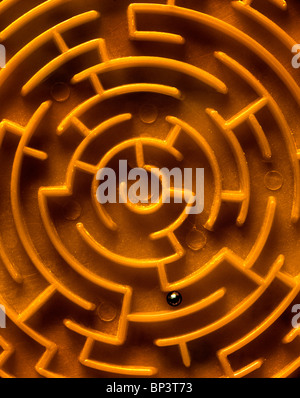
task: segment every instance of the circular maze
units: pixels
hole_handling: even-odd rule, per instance
[[[0,4],[0,39],[6,50],[7,66],[0,70],[1,121],[0,126],[0,302],[5,308],[7,317],[6,328],[0,329],[0,377],[152,377],[299,377],[300,356],[299,329],[292,328],[292,307],[299,303],[300,147],[300,74],[292,65],[292,48],[299,40],[300,7],[297,0],[212,1],[180,0],[134,2],[105,0],[3,0]],[[128,171],[138,167],[150,172],[152,168],[204,168],[204,208],[201,214],[189,214],[186,210],[190,203],[181,204],[175,199],[184,192],[170,188],[170,202],[145,205],[130,203],[101,204],[97,201],[98,171],[104,167],[116,168],[121,159],[127,160]],[[116,189],[121,196],[126,193],[121,183]]]

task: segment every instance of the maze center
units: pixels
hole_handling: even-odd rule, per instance
[[[6,327],[0,326],[0,377],[89,377],[100,378],[131,377],[264,378],[299,377],[300,355],[299,329],[293,326],[294,306],[299,304],[300,204],[300,70],[292,66],[293,48],[300,40],[300,5],[298,0],[208,1],[184,0],[153,0],[138,2],[126,0],[1,0],[0,5],[0,41],[6,52],[6,65],[0,72],[0,306],[5,308]],[[154,204],[150,178],[152,168],[176,168],[193,170],[191,190],[170,188],[170,203],[163,203],[164,182],[158,175],[159,198]],[[99,203],[99,170],[114,169],[116,203]],[[142,202],[126,200],[135,182],[127,177],[135,168],[143,169],[148,177],[148,193]],[[198,214],[189,213],[193,193],[200,200],[200,169],[204,169],[204,207]],[[185,191],[184,202],[176,203]],[[119,161],[126,161],[126,167],[120,167]]]

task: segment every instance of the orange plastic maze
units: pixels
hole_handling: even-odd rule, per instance
[[[300,5],[299,0],[1,0],[0,8],[0,377],[8,378],[300,378]]]

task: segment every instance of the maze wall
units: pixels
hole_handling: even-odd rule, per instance
[[[300,167],[300,70],[292,67],[292,47],[300,41],[300,5],[298,0],[180,0],[131,2],[126,0],[2,0],[0,4],[0,41],[6,50],[7,64],[0,72],[0,301],[6,311],[6,328],[0,329],[0,377],[214,377],[218,378],[263,377],[298,377],[300,362],[299,329],[292,327],[292,307],[300,302]],[[119,159],[127,159],[129,169],[137,167],[150,171],[152,167],[205,168],[205,210],[200,215],[187,215],[184,206],[173,202],[143,206],[125,203],[101,205],[96,200],[97,171],[104,166],[116,167]],[[166,296],[174,291],[181,293],[182,301],[172,307]]]

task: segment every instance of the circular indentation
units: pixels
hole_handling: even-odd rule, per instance
[[[182,301],[182,297],[180,293],[176,291],[172,292],[170,292],[167,296],[167,301],[170,306],[178,306],[180,305]]]
[[[111,322],[115,319],[117,315],[117,311],[116,307],[112,304],[108,303],[103,303],[98,307],[98,311],[97,312],[100,319],[105,322]]]
[[[274,191],[278,190],[282,187],[283,183],[283,177],[281,173],[277,171],[273,170],[274,171],[270,171],[265,175],[264,179],[265,187],[270,190]]]
[[[63,210],[65,219],[69,221],[74,221],[78,219],[80,217],[82,209],[79,203],[75,201],[70,201],[64,206]]]
[[[139,113],[141,121],[147,124],[149,124],[153,123],[157,120],[158,114],[158,112],[157,107],[151,104],[145,104],[140,107]]]
[[[51,95],[55,101],[59,102],[63,102],[67,100],[69,98],[70,94],[70,90],[69,86],[65,83],[61,82],[54,84],[51,89]]]
[[[195,228],[193,230],[189,232],[186,238],[186,241],[188,246],[191,250],[196,251],[201,250],[206,244],[207,240],[205,234],[201,231]]]

